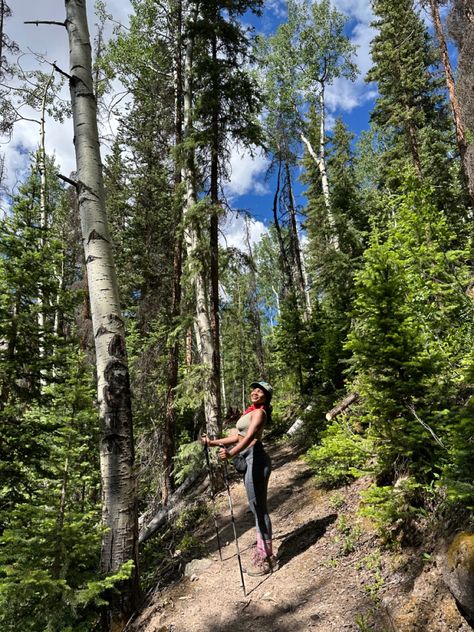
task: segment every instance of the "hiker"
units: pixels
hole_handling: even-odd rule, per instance
[[[261,441],[265,424],[270,421],[271,409],[270,404],[273,390],[270,384],[265,381],[251,383],[251,406],[246,409],[236,424],[237,431],[229,436],[219,439],[210,439],[206,436],[202,437],[203,442],[210,446],[220,446],[218,455],[221,460],[233,459],[237,470],[244,472],[244,482],[250,508],[256,520],[257,543],[252,553],[252,568],[245,571],[250,575],[263,575],[278,569],[278,563],[272,551],[272,527],[267,505],[267,494],[268,482],[271,471],[271,461],[264,449]]]

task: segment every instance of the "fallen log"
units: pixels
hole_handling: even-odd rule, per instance
[[[299,430],[301,429],[305,422],[305,413],[310,412],[312,409],[312,404],[309,404],[305,409],[303,412],[302,416],[298,418],[288,430],[286,434],[290,436],[294,435]]]
[[[187,494],[199,480],[200,484],[194,491],[194,495],[201,493],[207,486],[207,476],[203,471],[190,475],[177,490],[171,495],[167,504],[159,509],[157,513],[140,529],[139,536],[139,544],[143,543],[151,537],[165,524],[170,521],[173,517],[181,512],[189,502],[189,498],[185,497]]]
[[[333,419],[338,415],[345,410],[353,403],[357,402],[359,398],[359,393],[351,393],[325,415],[327,421],[331,421]]]

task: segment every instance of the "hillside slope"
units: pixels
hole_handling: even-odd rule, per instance
[[[220,493],[217,500],[221,538],[223,545],[223,563],[219,559],[213,522],[195,535],[205,543],[208,553],[202,561],[194,561],[187,569],[187,576],[173,586],[150,595],[142,610],[127,628],[127,632],[232,632],[236,631],[283,632],[307,631],[322,632],[340,631],[379,632],[468,632],[471,628],[460,615],[452,598],[443,585],[435,561],[424,562],[420,551],[395,555],[381,549],[371,527],[356,515],[360,491],[371,483],[367,478],[335,491],[325,492],[315,489],[308,466],[299,459],[288,445],[270,447],[274,469],[270,478],[269,501],[281,569],[262,578],[244,575],[247,595],[243,596],[226,494]],[[248,511],[243,484],[235,479],[231,489],[244,567],[255,541],[252,516]]]

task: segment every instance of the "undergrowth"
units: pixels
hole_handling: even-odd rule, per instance
[[[321,435],[321,440],[319,444],[315,445],[308,450],[305,457],[306,461],[314,471],[316,484],[321,487],[328,488],[334,488],[346,484],[367,472],[366,467],[372,455],[372,448],[370,440],[367,436],[354,432],[349,423],[333,421]]]
[[[145,592],[157,586],[161,587],[179,578],[184,571],[186,563],[192,559],[201,555],[204,550],[204,546],[196,536],[195,531],[209,518],[209,511],[207,505],[203,502],[198,502],[191,506],[180,514],[173,522],[168,524],[167,528],[160,532],[144,544],[140,551],[140,557],[142,585]]]

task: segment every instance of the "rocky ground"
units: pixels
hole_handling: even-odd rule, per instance
[[[434,557],[419,550],[397,554],[383,549],[369,524],[357,516],[360,492],[371,484],[368,479],[360,479],[350,486],[327,492],[316,489],[307,466],[287,444],[270,447],[274,470],[270,479],[269,502],[280,567],[277,572],[261,578],[244,575],[246,594],[242,590],[226,492],[218,495],[217,506],[223,561],[219,559],[213,520],[194,534],[205,543],[207,554],[188,565],[183,580],[165,589],[152,591],[140,613],[129,624],[127,632],[235,632],[239,631],[278,632],[312,631],[317,632],[345,631],[374,632],[468,632],[472,629],[460,614],[453,599],[443,583]],[[242,559],[244,568],[255,540],[252,515],[248,512],[242,480],[235,479],[231,488]]]

